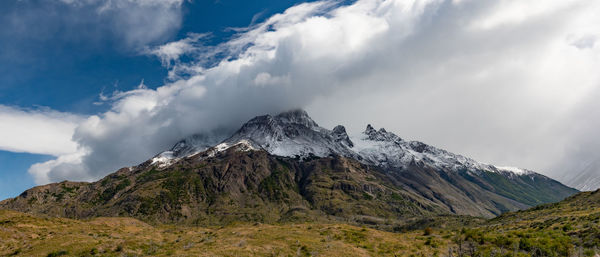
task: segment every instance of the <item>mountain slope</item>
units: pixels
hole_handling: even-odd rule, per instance
[[[415,188],[422,195],[439,195],[441,199],[448,192],[457,203],[480,205],[478,197],[482,189],[518,202],[513,204],[520,208],[550,202],[558,201],[577,191],[547,177],[529,170],[509,167],[500,167],[481,163],[467,157],[451,153],[417,141],[406,141],[382,128],[376,131],[370,124],[358,138],[349,137],[344,127],[339,124],[331,131],[321,127],[303,110],[294,110],[274,116],[267,115],[254,118],[248,122],[230,138],[224,141],[227,145],[243,140],[251,141],[253,146],[275,155],[303,158],[313,155],[323,157],[331,155],[338,155],[357,160],[364,164],[377,167],[404,182],[403,186],[410,185],[418,177],[418,185],[429,185],[426,190],[433,191],[433,193],[424,192]],[[490,211],[483,216],[495,215],[511,209],[504,209],[502,200],[494,199],[494,208],[487,205],[483,208]],[[441,184],[457,189],[451,192],[440,190]],[[465,187],[468,182],[478,184],[477,188]],[[436,179],[437,174],[445,179]],[[413,169],[421,171],[412,174]],[[442,183],[430,183],[433,181],[441,181]],[[467,197],[457,198],[457,194]],[[494,198],[484,193],[485,197]]]
[[[529,170],[510,167],[502,167],[481,163],[469,158],[456,154],[416,141],[407,141],[383,128],[375,130],[371,125],[367,125],[366,129],[360,136],[353,138],[348,135],[344,127],[339,125],[332,130],[324,129],[311,119],[304,110],[294,110],[273,116],[269,115],[258,116],[245,123],[240,129],[229,138],[223,141],[223,146],[235,144],[243,140],[249,142],[251,146],[257,149],[262,149],[273,155],[290,157],[303,158],[312,156],[325,157],[332,155],[338,155],[357,160],[363,164],[380,167],[385,170],[402,170],[415,165],[448,172],[464,172],[476,174],[483,172],[492,172],[510,179],[517,178],[534,180],[543,176]],[[155,158],[155,161],[167,163],[175,159],[191,156],[188,154],[174,154],[171,159],[167,160]],[[206,149],[206,143],[200,143],[195,147],[189,144],[186,146],[196,150],[190,152],[199,152]]]
[[[16,198],[0,202],[0,208],[72,218],[84,218],[102,216],[129,216],[152,222],[199,224],[225,224],[236,221],[281,222],[299,220],[330,220],[373,225],[391,229],[417,217],[451,214],[492,217],[507,211],[518,210],[539,204],[558,201],[577,191],[539,174],[519,169],[495,167],[415,141],[405,141],[384,129],[376,130],[369,125],[361,138],[351,139],[341,125],[330,131],[320,127],[303,111],[291,111],[275,116],[259,116],[246,123],[230,138],[208,149],[201,137],[181,141],[170,151],[163,153],[136,167],[124,168],[95,183],[64,182],[32,188]]]
[[[506,213],[489,221],[483,226],[470,229],[463,234],[463,239],[477,242],[476,253],[488,257],[493,251],[497,254],[504,250],[505,252],[527,253],[527,256],[597,256],[600,252],[598,248],[600,244],[600,191],[593,192],[582,192],[557,203],[542,205],[522,211]],[[514,250],[505,251],[510,248]]]
[[[99,216],[130,216],[153,222],[211,224],[221,224],[237,221],[256,221],[272,223],[289,220],[341,220],[362,223],[371,219],[383,223],[383,219],[399,220],[424,215],[432,215],[445,212],[444,208],[437,205],[420,196],[393,186],[390,180],[378,173],[372,174],[364,165],[352,160],[343,158],[319,158],[309,161],[299,162],[293,159],[273,156],[263,151],[242,150],[237,146],[214,154],[209,151],[181,160],[162,170],[148,162],[135,169],[123,169],[95,183],[81,183],[65,182],[33,188],[14,199],[1,202],[0,207],[26,212],[47,214],[53,216],[80,218]]]

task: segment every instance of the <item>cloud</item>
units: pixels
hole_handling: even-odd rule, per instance
[[[577,1],[554,1],[524,0],[522,1],[509,1],[499,2],[494,5],[494,8],[487,11],[482,12],[479,18],[474,20],[470,25],[472,28],[486,30],[498,28],[500,26],[514,26],[524,22],[528,22],[541,16],[547,15],[559,11],[564,8],[567,8],[573,5]]]
[[[179,60],[180,56],[189,55],[196,52],[201,51],[202,46],[200,40],[209,34],[200,34],[192,33],[186,38],[155,47],[154,49],[150,49],[146,50],[146,54],[154,55],[160,58],[162,63],[164,67],[170,68],[174,64],[180,64]]]
[[[77,152],[77,144],[72,138],[75,129],[82,118],[75,115],[44,109],[37,109],[29,110],[16,108],[0,105],[0,134],[3,135],[0,139],[0,150],[16,152],[21,152],[59,156]]]
[[[76,128],[74,138],[81,148],[79,155],[65,155],[57,160],[34,166],[40,181],[55,181],[75,178],[93,180],[124,166],[137,164],[166,149],[181,138],[196,133],[205,133],[221,139],[252,116],[304,106],[323,125],[330,127],[339,124],[348,125],[350,131],[359,132],[367,122],[383,126],[407,139],[418,139],[486,162],[528,168],[549,174],[564,160],[571,166],[583,160],[566,155],[571,144],[585,141],[591,131],[600,125],[588,120],[594,117],[586,110],[600,107],[592,100],[582,109],[582,103],[590,93],[598,91],[600,79],[597,69],[600,59],[600,45],[587,42],[573,44],[588,35],[596,35],[600,22],[597,15],[600,5],[597,1],[574,1],[548,6],[541,0],[525,5],[516,0],[496,2],[467,0],[459,1],[360,0],[340,7],[337,2],[324,1],[300,4],[239,32],[233,39],[215,46],[201,46],[193,36],[150,50],[170,68],[172,81],[155,90],[144,88],[113,94],[111,111],[89,117]],[[591,129],[578,133],[568,128],[574,123]],[[181,56],[189,56],[193,61],[181,62]]]
[[[2,10],[3,16],[0,21],[6,34],[11,35],[10,39],[18,38],[27,43],[33,40],[43,42],[50,39],[55,41],[59,38],[69,41],[78,41],[85,40],[87,44],[97,44],[101,46],[110,43],[117,47],[129,50],[142,51],[146,45],[161,43],[173,36],[181,26],[183,15],[182,11],[185,0],[63,0],[41,1],[21,0],[14,4],[7,2],[6,10]]]
[[[582,49],[588,48],[593,49],[598,39],[598,36],[594,35],[584,35],[573,40],[571,44],[576,47]]]
[[[59,181],[61,178],[73,181],[90,181],[96,179],[88,174],[92,173],[87,168],[87,166],[82,163],[82,157],[87,153],[84,151],[61,155],[56,159],[40,163],[33,164],[28,170],[28,173],[30,173],[34,179],[34,182],[39,185],[46,184]],[[53,177],[48,176],[52,173]]]
[[[258,86],[276,85],[281,86],[287,85],[291,83],[289,77],[285,76],[278,76],[272,77],[269,73],[263,72],[258,74],[257,74],[254,80],[254,84]]]

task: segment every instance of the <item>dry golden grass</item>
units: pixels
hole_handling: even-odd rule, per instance
[[[230,226],[209,228],[204,227],[166,226],[152,226],[133,218],[98,218],[86,221],[57,218],[45,218],[17,212],[0,210],[0,256],[100,256],[326,256],[431,256],[444,251],[448,240],[434,233],[429,236],[423,236],[423,232],[393,233],[341,224],[283,224],[279,225],[257,224],[235,224]]]

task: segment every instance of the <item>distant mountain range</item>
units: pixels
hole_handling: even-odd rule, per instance
[[[390,228],[401,225],[412,219],[447,214],[493,217],[504,212],[523,209],[540,204],[558,201],[578,191],[543,175],[524,169],[502,167],[486,164],[416,141],[406,141],[382,128],[378,130],[368,125],[360,137],[350,138],[342,125],[329,130],[321,127],[301,109],[273,116],[267,115],[252,118],[229,138],[212,146],[204,136],[198,135],[181,140],[172,148],[137,166],[124,168],[94,183],[64,182],[35,187],[14,198],[0,202],[0,208],[72,218],[84,218],[100,216],[129,216],[152,222],[196,224],[222,224],[237,221],[281,222],[286,221],[318,221],[329,220],[373,225]]]

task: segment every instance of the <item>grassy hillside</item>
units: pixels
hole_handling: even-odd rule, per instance
[[[132,218],[96,218],[89,220],[74,220],[62,218],[50,218],[10,211],[0,211],[0,256],[209,256],[455,256],[595,256],[599,253],[600,237],[600,191],[580,193],[558,203],[539,206],[528,210],[508,213],[487,221],[465,217],[449,215],[426,218],[412,222],[394,232],[389,232],[344,224],[333,224],[316,222],[263,224],[259,223],[234,223],[219,227],[203,227],[178,225],[150,225]]]
[[[394,233],[342,224],[283,224],[279,225],[251,224],[244,223],[212,228],[181,226],[152,226],[132,218],[97,218],[87,221],[74,220],[61,218],[43,218],[12,211],[0,211],[0,256],[181,256],[361,256],[388,256],[401,255],[429,256],[440,254],[450,240],[438,235],[424,236],[422,231],[403,233]]]
[[[468,227],[464,227],[459,231],[455,232],[456,236],[453,240],[455,249],[460,247],[465,256],[597,256],[600,252],[600,191],[580,193],[557,203],[542,205],[526,210],[506,213],[488,221],[483,225]]]

